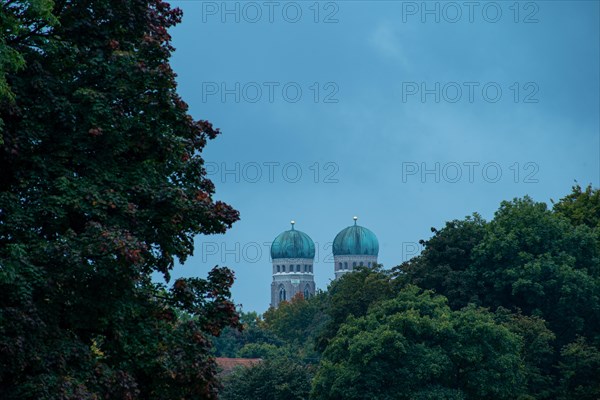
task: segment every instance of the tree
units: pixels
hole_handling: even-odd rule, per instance
[[[477,245],[482,241],[485,234],[486,223],[476,212],[472,217],[468,216],[463,220],[454,220],[446,223],[445,227],[439,230],[432,228],[433,236],[427,241],[421,240],[420,243],[425,246],[422,254],[407,261],[394,269],[395,280],[401,285],[410,283],[442,293],[448,297],[450,306],[454,309],[460,309],[472,301],[477,301],[472,296],[476,294],[479,280],[477,274],[472,270],[473,252]]]
[[[340,326],[351,316],[360,317],[365,315],[372,304],[394,297],[394,290],[389,272],[384,270],[381,265],[375,265],[371,267],[358,267],[351,273],[343,275],[340,279],[333,281],[328,289],[328,295],[324,302],[325,314],[329,317],[317,338],[317,348],[322,351],[326,348],[329,342],[336,334]]]
[[[552,399],[556,397],[555,387],[556,383],[554,378],[555,370],[553,365],[555,358],[553,343],[555,339],[555,334],[547,328],[547,324],[544,320],[538,317],[534,317],[526,316],[520,313],[512,313],[508,310],[502,307],[496,310],[494,317],[495,321],[501,324],[522,339],[523,346],[521,352],[521,358],[524,364],[526,392],[530,398],[537,399]]]
[[[274,349],[284,345],[283,341],[275,336],[275,334],[264,328],[264,322],[261,316],[255,312],[240,312],[240,316],[241,330],[234,327],[227,327],[222,331],[218,337],[212,337],[211,340],[214,345],[214,349],[216,357],[226,357],[233,358],[237,357],[248,358],[265,358],[265,354],[267,354]]]
[[[7,74],[16,72],[25,66],[25,61],[23,56],[13,44],[17,41],[27,38],[33,43],[31,36],[40,34],[55,24],[56,20],[52,13],[52,1],[48,0],[32,0],[25,2],[17,2],[13,1],[5,2],[2,6],[2,17],[0,21],[0,25],[3,34],[0,37],[0,100],[7,102],[14,102],[14,95],[7,81]],[[2,121],[0,118],[0,144],[3,143],[1,133]]]
[[[565,380],[564,371],[556,365],[566,365],[564,347],[573,344],[579,336],[585,338],[588,347],[597,350],[600,343],[600,232],[596,226],[597,190],[574,188],[572,193],[563,199],[550,211],[545,203],[534,202],[530,197],[502,202],[492,221],[485,222],[470,218],[446,224],[443,229],[435,230],[432,238],[424,242],[426,247],[422,254],[397,268],[395,274],[399,283],[413,283],[447,296],[452,309],[457,310],[470,304],[496,309],[507,309],[499,313],[512,316],[501,323],[524,338],[530,351],[524,353],[527,373],[527,391],[536,398],[555,398],[560,395],[553,389]],[[577,385],[561,385],[564,398],[578,398]],[[587,379],[583,369],[571,368],[573,375],[568,380],[578,382]]]
[[[201,152],[208,141],[220,133],[208,121],[194,121],[176,92],[175,76],[168,63],[172,49],[168,29],[180,21],[181,13],[160,0],[88,0],[79,2],[34,0],[2,3],[2,57],[1,87],[0,116],[4,144],[0,149],[0,390],[5,399],[30,398],[43,399],[216,397],[215,366],[207,334],[218,335],[224,326],[237,324],[235,309],[229,298],[234,275],[225,268],[215,268],[206,279],[179,279],[169,288],[151,282],[151,273],[161,272],[167,280],[177,258],[182,264],[193,252],[193,238],[198,234],[223,233],[240,217],[229,205],[213,200],[214,186],[206,177]],[[176,317],[178,309],[194,317],[184,322]]]
[[[449,223],[429,240],[424,242],[426,247],[422,254],[399,267],[396,272],[401,281],[416,284],[447,296],[453,309],[459,309],[471,303],[493,309],[503,307],[513,311],[521,310],[524,315],[540,317],[549,323],[549,328],[557,334],[555,347],[559,348],[580,335],[592,338],[597,336],[600,329],[600,260],[599,233],[597,229],[582,225],[574,226],[561,215],[548,210],[545,203],[538,203],[526,197],[501,204],[492,221],[485,223],[477,218]]]
[[[313,383],[312,397],[316,399],[477,399],[485,398],[514,399],[525,393],[525,374],[520,353],[523,344],[521,338],[502,325],[495,322],[492,314],[482,309],[470,307],[460,311],[452,311],[443,296],[435,295],[430,291],[421,292],[416,286],[409,286],[400,292],[396,298],[375,304],[364,317],[351,317],[341,327],[326,349]]]
[[[273,344],[265,343],[248,343],[243,346],[236,354],[241,358],[259,358],[265,360],[274,359],[282,355],[290,356],[294,356],[296,354],[295,351],[288,346],[282,344],[278,346]]]
[[[569,219],[573,225],[586,225],[593,228],[600,228],[600,189],[593,189],[591,185],[588,185],[584,192],[579,184],[572,187],[572,192],[563,198],[558,202],[554,204],[553,209],[555,213],[562,215]]]
[[[559,365],[559,369],[561,374],[560,389],[558,398],[562,400],[592,400],[600,398],[600,378],[598,374],[600,370],[600,350],[596,347],[589,345],[583,337],[578,337],[575,341],[563,347],[561,351],[561,361]]]
[[[224,389],[219,397],[223,400],[304,400],[308,398],[312,373],[310,367],[306,366],[291,358],[281,357],[271,360],[266,360],[252,367],[238,369],[225,379]]]
[[[557,334],[556,346],[562,346],[581,334],[592,337],[600,332],[600,249],[598,245],[598,232],[586,226],[573,227],[567,220],[547,209],[546,203],[538,203],[526,197],[503,203],[486,229],[486,235],[474,252],[472,267],[481,283],[476,295],[483,306],[495,308],[501,306],[514,310],[519,309],[526,315],[536,315],[547,321],[551,330]]]
[[[325,305],[327,301],[327,297],[325,293],[320,292],[306,300],[300,293],[293,298],[288,302],[283,302],[276,308],[270,308],[264,315],[264,320],[262,324],[263,329],[273,334],[283,342],[292,348],[296,349],[298,356],[302,359],[308,361],[313,361],[318,360],[318,354],[315,349],[316,339],[328,321],[328,317],[325,313]]]

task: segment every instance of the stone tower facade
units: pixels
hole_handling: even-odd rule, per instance
[[[272,269],[273,281],[271,285],[271,306],[276,307],[283,301],[289,301],[300,292],[306,298],[313,296],[315,292],[315,286],[313,268],[315,253],[315,248],[314,243],[310,237],[304,233],[294,229],[294,222],[293,220],[291,229],[280,234],[273,242],[271,247]]]

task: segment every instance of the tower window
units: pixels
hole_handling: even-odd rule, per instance
[[[361,260],[360,265],[361,266],[363,266],[363,262]]]
[[[286,299],[286,291],[284,287],[282,286],[280,286],[279,293],[279,301],[285,301]]]
[[[296,272],[300,272],[301,268],[301,266],[300,265],[296,265]]]
[[[309,286],[307,284],[304,290],[304,298],[307,299],[309,298],[310,294]]]
[[[344,262],[344,269],[348,269],[348,263],[346,262]]]
[[[312,269],[313,268],[312,265],[309,265],[309,272],[312,273],[313,272]]]
[[[280,265],[277,265],[276,268],[276,269],[279,274],[280,270]]]
[[[340,261],[338,264],[338,270],[341,270],[342,268],[342,264]]]
[[[356,262],[353,262],[353,263],[352,267],[355,268],[356,266]]]
[[[368,267],[371,267],[371,262],[369,262],[368,265]]]

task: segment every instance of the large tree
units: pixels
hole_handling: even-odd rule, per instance
[[[3,142],[0,152],[0,390],[3,399],[163,398],[216,397],[215,366],[209,354],[208,333],[217,335],[224,326],[236,323],[235,309],[228,296],[233,274],[225,268],[215,268],[206,279],[178,279],[170,289],[151,282],[151,273],[160,271],[167,280],[176,260],[183,263],[192,253],[194,235],[222,233],[238,219],[238,213],[226,204],[213,200],[214,186],[206,177],[201,153],[208,140],[220,134],[209,122],[194,120],[176,92],[175,76],[168,63],[172,50],[168,29],[180,21],[181,12],[160,0],[40,0],[22,1],[12,0],[1,3],[0,112]],[[181,309],[194,317],[185,321],[176,318]]]
[[[477,213],[462,220],[448,221],[442,229],[430,228],[434,234],[428,241],[419,240],[425,247],[421,255],[413,258],[395,269],[397,278],[395,282],[400,285],[410,283],[442,293],[448,297],[449,304],[452,308],[457,309],[464,307],[471,301],[477,301],[477,290],[479,277],[472,267],[474,249],[482,240],[485,234],[486,223]]]
[[[583,353],[581,349],[591,349],[590,354],[596,354],[600,346],[600,233],[598,226],[598,191],[588,187],[584,192],[577,185],[571,194],[562,199],[550,210],[545,203],[536,202],[528,197],[503,202],[491,221],[485,222],[477,216],[447,223],[445,227],[434,231],[433,237],[424,242],[425,248],[422,254],[396,268],[396,281],[402,284],[409,282],[448,296],[450,307],[457,310],[470,304],[474,304],[496,310],[499,306],[522,316],[519,332],[526,338],[533,332],[540,332],[542,323],[548,328],[555,339],[548,342],[551,346],[551,352],[546,351],[527,354],[527,361],[529,393],[535,393],[536,398],[582,398],[582,392],[591,397],[597,393],[599,378],[590,379],[582,365],[596,365],[593,355],[577,364],[579,359],[570,355]],[[533,343],[532,348],[542,349]]]
[[[486,223],[477,217],[449,223],[442,229],[434,231],[434,236],[426,241],[424,253],[395,269],[401,282],[407,281],[438,292],[448,297],[452,307],[458,309],[470,303],[492,308],[503,307],[545,319],[557,336],[557,346],[563,346],[581,334],[597,342],[600,328],[600,231],[583,223],[575,226],[561,214],[548,209],[546,204],[525,198],[502,202],[492,221]]]
[[[272,359],[266,360],[249,368],[238,368],[229,376],[224,379],[224,388],[220,397],[223,400],[304,400],[308,398],[310,391],[310,384],[313,373],[312,368],[293,358],[281,356]]]
[[[366,315],[369,307],[378,302],[394,297],[394,288],[390,282],[391,278],[389,271],[385,271],[380,264],[372,267],[359,267],[350,274],[346,274],[332,282],[328,289],[327,295],[323,302],[323,306],[326,316],[325,322],[316,337],[317,348],[323,351],[337,332],[339,328],[350,316],[359,317]]]
[[[322,361],[313,383],[312,398],[317,399],[450,399],[516,399],[526,391],[526,375],[520,352],[523,345],[521,337],[495,321],[492,314],[484,310],[470,307],[460,311],[452,311],[446,303],[446,299],[429,291],[421,292],[416,286],[409,286],[401,291],[396,298],[373,305],[366,315],[358,318],[351,317],[342,325],[324,353]]]

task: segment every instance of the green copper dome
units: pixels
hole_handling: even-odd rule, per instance
[[[378,256],[379,246],[378,240],[374,233],[368,229],[364,227],[356,225],[356,216],[355,218],[355,224],[344,229],[337,234],[333,243],[333,255],[369,255]]]
[[[294,230],[294,223],[292,220],[292,229],[284,232],[277,236],[273,242],[271,248],[271,259],[292,258],[302,258],[313,259],[315,256],[315,248],[314,243],[308,235],[300,231]]]

